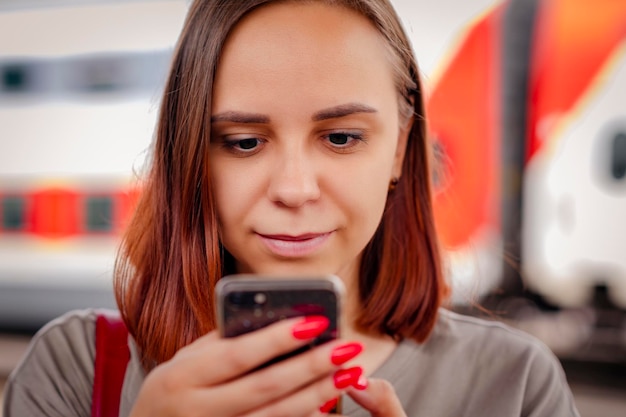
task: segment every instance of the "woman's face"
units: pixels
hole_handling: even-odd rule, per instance
[[[336,274],[346,279],[353,279],[358,270],[361,253],[373,235],[382,217],[390,180],[400,175],[407,131],[399,125],[398,96],[384,41],[367,19],[344,8],[317,3],[305,4],[282,3],[267,6],[251,13],[234,28],[225,44],[216,75],[212,108],[210,171],[215,194],[223,244],[236,259],[238,272],[286,275]]]

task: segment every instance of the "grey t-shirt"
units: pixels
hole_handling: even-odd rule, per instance
[[[419,344],[409,340],[402,341],[389,358],[372,376],[386,379],[393,384],[408,417],[519,417],[563,417],[578,416],[564,373],[557,359],[545,345],[530,336],[499,323],[464,316],[442,309],[433,332],[425,343]],[[82,310],[69,313],[49,323],[37,333],[22,361],[10,376],[5,393],[4,417],[85,417],[90,416],[92,383],[94,375],[95,344],[94,339],[96,310]],[[129,338],[131,358],[125,377],[119,415],[124,417],[128,415],[145,377],[133,339]],[[369,416],[366,412],[346,397],[343,402],[344,414],[352,416]]]

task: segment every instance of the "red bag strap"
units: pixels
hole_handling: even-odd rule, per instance
[[[117,417],[119,413],[120,400],[123,382],[130,355],[127,341],[128,333],[127,329],[121,318],[117,316],[98,314],[96,321],[96,335],[95,339],[96,347],[91,417]]]

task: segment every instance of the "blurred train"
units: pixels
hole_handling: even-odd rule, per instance
[[[435,203],[439,229],[451,260],[451,278],[463,271],[454,254],[461,253],[480,268],[483,253],[500,253],[504,262],[494,263],[490,255],[488,269],[473,268],[471,283],[481,304],[542,338],[561,356],[598,360],[626,361],[626,224],[622,218],[626,210],[626,109],[621,101],[626,89],[626,2],[569,0],[511,0],[498,3],[472,23],[446,66],[428,101],[431,132],[439,162],[439,187]],[[502,247],[491,246],[485,236],[499,236]],[[496,269],[495,280],[489,274]]]
[[[186,1],[62,2],[62,6],[23,1],[0,3],[0,326],[36,328],[49,319],[72,308],[92,306],[107,307],[115,305],[111,289],[111,273],[120,233],[131,212],[138,193],[137,173],[141,170],[154,128],[160,91],[164,82],[173,48],[187,9]]]
[[[579,307],[589,304],[598,285],[604,287],[611,302],[626,309],[626,222],[622,221],[626,210],[626,108],[623,103],[626,90],[626,2],[598,1],[591,7],[587,2],[559,0],[542,5],[535,32],[541,41],[532,46],[528,82],[528,96],[530,104],[527,115],[526,178],[524,192],[522,251],[523,257],[523,271],[529,286],[560,306]]]

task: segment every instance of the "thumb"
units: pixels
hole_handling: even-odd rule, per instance
[[[368,380],[366,388],[362,390],[358,390],[354,388],[350,388],[347,393],[355,402],[370,412],[373,417],[406,417],[406,415],[392,385],[387,380],[373,378]]]

